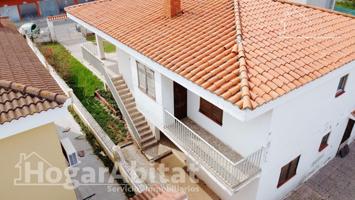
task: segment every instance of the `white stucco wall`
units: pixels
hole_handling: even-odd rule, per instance
[[[351,63],[347,71],[342,70],[338,76],[292,100],[274,109],[272,118],[271,133],[271,146],[269,150],[267,160],[263,167],[258,195],[258,199],[263,200],[268,200],[279,199],[295,188],[314,172],[335,156],[347,124],[349,115],[355,108],[355,63]],[[277,187],[280,171],[282,167],[298,156],[301,155],[296,176],[291,179],[279,188]],[[336,98],[335,95],[340,78],[344,75],[351,72],[345,89],[346,93]],[[322,137],[330,131],[331,133],[328,142],[329,146],[322,151],[318,152],[319,147]],[[352,140],[355,134],[353,129]]]
[[[246,122],[242,122],[236,119],[227,113],[223,111],[223,122],[221,126],[210,119],[203,114],[199,112],[200,97],[192,92],[188,91],[188,117],[218,138],[237,152],[243,156],[247,156],[261,148],[261,147],[266,145],[267,137],[270,127],[271,112],[266,113],[250,121]]]
[[[117,52],[119,71],[120,73],[123,77],[129,89],[132,91],[134,90],[133,86],[132,75],[132,68],[130,59],[130,55],[124,52],[125,51],[118,50]]]

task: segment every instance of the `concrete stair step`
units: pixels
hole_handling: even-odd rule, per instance
[[[150,131],[150,127],[149,129],[139,133],[141,138],[143,139],[147,137],[148,137],[153,134],[151,130]]]
[[[158,144],[158,142],[155,138],[154,140],[149,141],[145,143],[143,143],[141,144],[141,148],[143,151]]]
[[[122,98],[124,104],[128,104],[134,102],[135,102],[134,99],[134,97],[130,94],[131,95],[126,95],[126,96]]]
[[[156,139],[154,135],[152,133],[147,137],[143,138],[141,142],[142,144],[147,143],[151,141]]]
[[[128,102],[130,103],[125,104],[127,103],[124,103],[126,108],[126,110],[131,110],[135,108],[136,108],[136,106],[135,102]]]
[[[131,94],[131,93],[128,88],[124,88],[126,89],[118,90],[118,94],[121,96],[123,96],[127,94]]]
[[[145,127],[141,127],[137,128],[137,129],[139,133],[143,133],[148,131],[152,132],[151,131],[149,126],[143,126]]]
[[[118,81],[119,80],[123,80],[123,77],[121,75],[117,75],[117,76],[112,78],[112,82]]]
[[[138,128],[144,126],[148,126],[148,124],[146,120],[143,120],[139,121],[136,123],[135,124],[136,127]]]
[[[145,121],[145,117],[142,115],[137,117],[133,119],[132,119],[134,123],[137,123],[141,121]]]

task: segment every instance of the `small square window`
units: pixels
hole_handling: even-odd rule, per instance
[[[325,137],[324,135],[321,141],[321,143],[319,147],[319,152],[320,152],[328,146],[328,141],[330,134],[329,132],[327,135],[326,133]]]
[[[345,93],[345,88],[348,77],[348,75],[346,75],[342,77],[339,82],[337,90],[335,97],[337,97]]]

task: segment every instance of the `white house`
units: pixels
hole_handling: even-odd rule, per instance
[[[221,199],[252,199],[265,200],[280,199],[303,182],[335,156],[341,147],[354,140],[355,80],[355,20],[352,16],[282,0],[211,0],[199,1],[187,0],[103,0],[66,8],[68,17],[96,34],[100,57],[104,57],[102,49],[102,40],[106,40],[117,46],[118,52],[119,76],[111,78],[103,69],[107,84],[114,96],[126,120],[133,137],[140,148],[145,152],[159,144],[160,138],[166,137],[184,153],[188,168],[192,162],[200,166],[196,173]]]

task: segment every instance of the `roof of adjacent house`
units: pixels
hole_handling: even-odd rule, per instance
[[[25,39],[19,34],[14,26],[7,19],[1,18],[0,25],[0,108],[0,125],[11,121],[37,113],[62,106],[67,98],[64,93],[35,55],[27,44]]]
[[[59,21],[66,20],[68,18],[66,14],[62,14],[58,15],[50,16],[47,17],[48,21]]]
[[[69,14],[83,21],[100,30],[165,67],[236,105],[241,109],[253,109],[281,96],[314,80],[350,62],[355,60],[355,20],[353,16],[342,14],[327,10],[282,0],[206,0],[202,1],[188,0],[182,0],[183,15],[172,18],[165,17],[163,10],[163,0],[100,0],[85,4],[77,5],[65,8]]]

